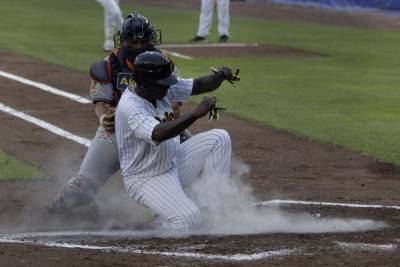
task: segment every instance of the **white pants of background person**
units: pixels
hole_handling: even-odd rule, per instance
[[[119,5],[119,0],[95,0],[103,7],[104,11],[104,31],[105,39],[103,47],[105,51],[111,51],[114,46],[114,42],[113,37],[115,32],[121,29],[123,21],[123,17]]]
[[[213,12],[215,4],[217,2],[218,22],[218,32],[220,36],[229,36],[230,17],[229,12],[229,8],[230,0],[201,0],[201,9],[199,25],[197,36],[203,37],[207,37],[209,33],[212,24]]]

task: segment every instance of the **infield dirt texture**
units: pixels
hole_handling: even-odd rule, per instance
[[[51,179],[43,181],[1,182],[0,190],[0,266],[343,266],[398,266],[400,262],[400,211],[397,206],[400,202],[400,168],[331,145],[321,144],[226,114],[217,122],[209,123],[204,118],[191,129],[194,133],[215,127],[227,129],[231,135],[235,157],[234,166],[237,182],[237,198],[244,197],[245,204],[274,199],[286,199],[323,202],[395,206],[391,208],[356,208],[332,206],[284,205],[279,208],[249,207],[249,213],[241,207],[231,207],[219,219],[222,225],[215,227],[218,221],[209,223],[217,233],[233,233],[229,235],[204,234],[170,238],[129,236],[120,230],[135,230],[150,217],[147,211],[130,204],[119,174],[109,181],[98,195],[99,213],[96,218],[90,208],[78,211],[69,217],[50,217],[43,208],[59,190],[61,184],[77,172],[87,147],[54,135],[46,130],[0,111],[0,149],[20,159],[38,165]],[[80,104],[59,96],[47,93],[5,78],[0,78],[0,102],[6,105],[60,127],[79,136],[91,139],[97,125],[91,104]],[[400,29],[400,19],[369,14],[336,12],[310,8],[239,2],[233,2],[231,13],[273,19],[387,29]],[[71,71],[37,60],[1,51],[0,69],[36,81],[88,98],[89,75]],[[51,236],[16,237],[9,243],[5,243],[10,235],[16,233],[61,231],[112,230],[122,234],[118,236],[57,235]],[[256,53],[284,56],[324,56],[308,51],[304,51],[264,45]],[[184,8],[198,8],[198,1],[139,1],[121,0],[125,3],[160,5]],[[195,56],[231,56],[236,52],[226,50],[176,51]],[[277,255],[245,260],[239,257],[265,252]],[[66,243],[78,245],[91,245],[93,249],[59,247]],[[93,246],[108,247],[101,251]],[[240,230],[234,227],[237,219]],[[43,246],[43,242],[57,247]],[[255,216],[253,221],[245,216]],[[193,108],[189,103],[184,109]],[[232,221],[223,220],[224,215]],[[256,233],[264,230],[268,233]]]

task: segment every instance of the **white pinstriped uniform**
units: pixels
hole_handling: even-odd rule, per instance
[[[141,204],[150,208],[163,218],[168,226],[177,229],[195,227],[201,224],[201,215],[198,207],[186,194],[184,189],[198,178],[205,176],[207,190],[216,198],[229,176],[231,146],[229,134],[225,131],[216,129],[198,134],[181,144],[178,137],[158,143],[151,138],[154,127],[165,118],[165,114],[171,113],[171,101],[177,101],[186,102],[191,93],[193,80],[181,80],[178,84],[171,87],[163,100],[157,102],[157,107],[134,93],[133,88],[125,91],[119,103],[116,113],[116,137],[124,184],[132,199]]]

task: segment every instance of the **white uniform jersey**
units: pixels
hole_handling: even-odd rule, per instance
[[[116,135],[119,155],[122,172],[123,177],[133,179],[157,176],[168,171],[176,165],[176,153],[179,142],[178,137],[167,140],[159,144],[152,139],[152,134],[155,127],[163,121],[167,121],[173,119],[172,115],[171,102],[186,102],[191,94],[193,85],[193,79],[180,79],[176,85],[171,86],[166,96],[161,101],[157,101],[156,107],[146,100],[134,93],[133,87],[129,87],[123,94],[117,108],[115,121]]]

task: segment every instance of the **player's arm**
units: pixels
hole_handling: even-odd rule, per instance
[[[197,95],[216,90],[221,84],[224,80],[232,80],[233,78],[232,70],[231,69],[226,67],[223,67],[218,69],[215,73],[208,75],[196,78],[193,81],[192,95]]]
[[[182,106],[182,102],[174,102],[170,104],[172,105],[171,106],[173,113],[173,115],[175,119],[180,117],[180,107]]]
[[[163,123],[160,123],[155,126],[152,133],[152,138],[154,141],[161,142],[177,136],[186,129],[197,120],[207,114],[210,110],[215,104],[216,98],[212,96],[206,96],[200,103],[197,108],[192,111],[185,114],[174,120]]]
[[[115,108],[112,108],[111,105],[114,97],[113,92],[113,86],[111,82],[111,78],[110,74],[111,72],[110,65],[108,60],[101,60],[92,64],[89,71],[92,78],[92,83],[90,93],[92,100],[95,106],[94,111],[97,117],[99,123],[105,130],[110,132],[114,132],[114,124]]]
[[[94,111],[98,119],[99,124],[107,131],[110,132],[114,132],[115,118],[115,108],[111,107],[108,103],[100,102],[96,102]]]

